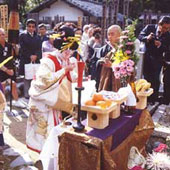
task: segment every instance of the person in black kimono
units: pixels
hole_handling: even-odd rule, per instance
[[[96,87],[97,91],[103,90],[107,90],[110,91],[114,90],[114,79],[112,71],[110,58],[109,54],[112,50],[115,51],[120,38],[121,32],[121,28],[117,25],[113,25],[108,28],[107,36],[108,38],[108,42],[102,47],[97,51],[95,52],[90,62],[90,66],[91,78],[96,80]]]
[[[6,146],[4,142],[3,133],[3,113],[5,108],[6,102],[6,100],[4,94],[3,95],[4,89],[1,83],[2,82],[6,81],[9,78],[15,79],[14,72],[13,60],[9,60],[6,64],[2,64],[4,61],[12,55],[12,49],[13,49],[12,45],[6,42],[5,39],[5,32],[3,28],[0,28],[0,67],[1,65],[0,70],[0,150],[3,149],[5,149]]]
[[[5,90],[5,86],[7,81],[6,80],[10,79],[14,80],[12,82],[12,95],[15,100],[18,100],[18,96],[16,84],[15,80],[16,78],[15,73],[14,58],[10,60],[4,65],[4,66],[0,68],[0,81],[2,84],[4,92]],[[5,33],[4,29],[0,28],[0,63],[1,63],[8,58],[14,55],[16,51],[12,45],[6,42],[5,37]]]
[[[168,32],[167,39],[168,37],[167,45],[167,49],[164,56],[163,61],[163,84],[164,82],[163,90],[164,88],[163,97],[163,103],[167,105],[169,105],[170,101],[170,32]]]
[[[139,37],[139,40],[145,43],[145,47],[146,51],[145,52],[144,57],[143,74],[145,79],[150,82],[153,89],[154,89],[154,93],[149,97],[148,101],[152,104],[158,100],[159,89],[160,83],[160,71],[161,73],[163,55],[166,50],[167,37],[169,28],[170,26],[170,17],[166,16],[162,17],[158,23],[159,24],[151,24],[146,26],[140,33],[138,39]]]
[[[34,63],[38,63],[40,62],[41,54],[40,44],[40,40],[37,35],[35,31],[36,29],[36,21],[33,19],[28,19],[26,23],[26,31],[25,31],[21,34],[19,38],[20,50],[20,64],[19,73],[20,75],[24,75],[25,73],[24,66],[25,64]],[[28,80],[24,79],[24,94],[25,98],[29,99],[28,91],[30,86],[31,80]]]

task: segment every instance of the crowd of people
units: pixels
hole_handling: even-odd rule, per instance
[[[42,23],[37,27],[35,19],[28,19],[26,23],[26,29],[19,37],[19,46],[13,45],[6,42],[4,29],[0,28],[0,63],[2,63],[11,56],[15,57],[11,59],[0,68],[0,80],[3,86],[0,91],[4,92],[6,82],[11,78],[13,86],[13,97],[16,101],[18,97],[16,85],[15,66],[13,61],[17,58],[19,59],[19,75],[25,75],[25,65],[32,63],[33,64],[37,63],[39,66],[38,70],[35,75],[30,79],[24,78],[24,97],[29,100],[29,110],[30,112],[27,125],[26,140],[27,146],[35,151],[40,152],[51,129],[59,123],[63,118],[65,114],[61,109],[54,108],[59,100],[62,87],[64,83],[69,94],[70,83],[77,81],[77,67],[76,63],[81,60],[86,63],[85,76],[91,75],[92,79],[96,80],[96,91],[107,90],[111,91],[115,89],[114,78],[111,66],[112,64],[108,55],[112,51],[116,51],[120,40],[122,29],[117,25],[111,25],[107,31],[107,40],[102,45],[102,31],[100,27],[92,24],[84,25],[82,30],[72,23],[58,23],[54,28],[52,33],[48,34],[47,33],[46,25]],[[163,69],[164,95],[163,103],[170,104],[170,92],[169,88],[170,82],[168,75],[170,71],[170,17],[165,16],[156,25],[147,25],[139,34],[139,40],[145,43],[145,47],[143,73],[145,79],[151,83],[154,90],[153,94],[148,101],[153,103],[157,101],[160,83],[160,75],[161,69]],[[0,146],[5,144],[0,139]],[[2,128],[0,128],[0,136],[2,134]],[[0,119],[0,127],[2,123]]]

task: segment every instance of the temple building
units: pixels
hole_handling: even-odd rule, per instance
[[[96,24],[101,25],[102,20],[103,16],[103,5],[102,0],[44,0],[41,4],[30,11],[27,15],[28,18],[34,18],[40,22],[45,22],[53,26],[57,23],[62,21],[80,23],[80,22],[83,24],[92,23]],[[122,23],[124,19],[123,14],[117,13],[117,19],[118,23]],[[109,9],[107,9],[106,14],[106,18],[109,18]]]

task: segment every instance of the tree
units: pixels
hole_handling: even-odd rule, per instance
[[[41,4],[41,2],[45,1],[43,0],[18,0],[18,4],[20,17],[20,19],[23,23],[25,16],[24,18],[25,14],[26,14],[32,9]],[[9,4],[10,0],[4,0],[5,3]]]

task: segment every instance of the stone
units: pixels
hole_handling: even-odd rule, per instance
[[[170,136],[170,125],[169,127],[170,119],[170,114],[167,114],[167,109],[166,111],[167,106],[165,105],[160,105],[153,115],[152,117],[155,127],[154,131],[152,135],[158,137],[160,137],[165,139],[168,137],[166,136]]]
[[[166,109],[166,113],[169,114],[170,114],[170,106],[167,106]]]
[[[166,105],[161,105],[157,108],[160,110],[161,110],[165,111],[166,107]]]
[[[14,168],[15,167],[23,165],[33,165],[33,161],[31,159],[28,154],[23,154],[25,155],[22,155],[18,157],[13,161],[11,162],[10,167]]]
[[[156,111],[152,117],[154,123],[157,123],[161,117],[161,113],[160,115],[159,111]]]
[[[14,100],[12,102],[12,106],[15,107],[23,109],[27,108],[26,107],[26,105],[19,100],[18,101]]]
[[[22,152],[18,150],[13,148],[7,148],[9,149],[5,149],[3,152],[3,155],[8,156],[19,156],[21,153]]]
[[[38,170],[36,167],[32,166],[24,166],[19,169],[20,170]]]

